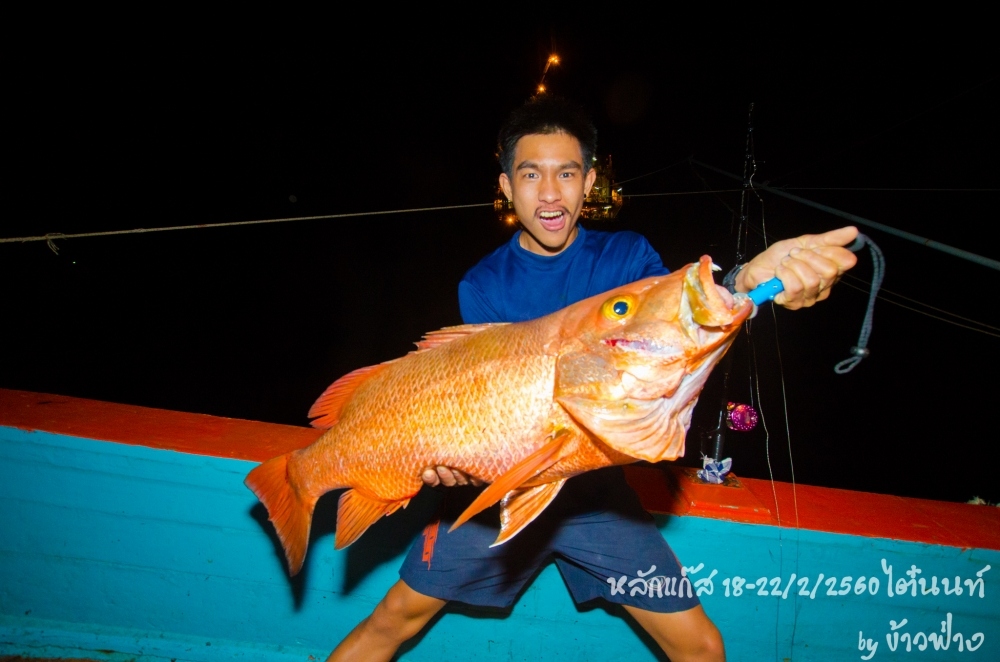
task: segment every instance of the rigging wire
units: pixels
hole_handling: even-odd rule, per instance
[[[646,173],[642,175],[637,176],[621,181],[615,182],[616,185],[620,185],[640,179],[650,176],[677,166],[689,161],[691,157],[686,158],[671,164]]]
[[[952,102],[988,84],[997,81],[997,76],[982,81],[971,87],[943,101],[922,110],[891,126],[822,157],[804,166],[775,177],[773,181],[784,179],[790,176],[813,168],[818,165],[826,162],[846,152],[855,150],[867,143],[885,134],[893,131],[924,115]]]
[[[877,299],[887,303],[948,324],[990,336],[1000,338],[1000,333],[995,333],[967,325],[958,323],[948,319],[925,312],[913,307],[905,305],[887,298],[879,294]],[[850,288],[864,293],[868,293],[868,290],[848,282],[841,281],[842,284]],[[990,329],[995,329],[997,328],[974,320],[967,320],[977,324],[979,324]],[[946,314],[952,315],[960,319],[968,319],[945,311],[940,311]],[[916,302],[936,310],[938,310],[926,304]],[[881,288],[880,292],[887,292]]]
[[[890,294],[943,314],[989,329],[1000,332],[1000,328],[938,308],[924,302],[884,288],[880,287],[879,292],[876,296],[877,299],[934,319],[963,328],[993,336],[1000,337],[998,333],[991,333],[975,327],[962,324],[923,311],[900,303],[882,296],[882,294]],[[846,273],[839,282],[853,289],[868,293],[871,284],[866,282],[850,273]],[[774,241],[774,237],[762,235],[760,230],[751,226],[750,230],[762,237],[766,245],[769,240]],[[865,284],[868,287],[864,289],[845,281],[850,280]]]
[[[724,189],[720,190],[689,191],[679,192],[648,193],[640,194],[623,194],[623,198],[644,197],[658,197],[671,196],[692,195],[696,195],[714,193],[726,193],[739,192],[743,189]]]
[[[58,252],[53,240],[62,239],[147,233],[180,230],[215,228],[314,220],[323,220],[432,211],[438,211],[493,206],[492,203],[481,203],[379,211],[358,212],[312,216],[211,223],[122,230],[67,234],[61,233],[49,233],[45,235],[20,237],[0,238],[0,243],[22,243],[36,241],[46,241],[52,250]]]
[[[863,191],[886,192],[1000,192],[999,188],[915,188],[911,187],[903,188],[869,187],[796,187],[774,186],[776,190],[833,191]]]

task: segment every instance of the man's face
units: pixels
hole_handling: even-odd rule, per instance
[[[577,236],[577,223],[586,197],[595,181],[596,173],[592,168],[584,172],[583,156],[578,139],[561,132],[550,134],[531,134],[523,137],[516,143],[513,166],[513,175],[509,178],[506,173],[500,174],[500,185],[506,196],[513,201],[515,211],[524,230],[520,238],[521,246],[530,252],[548,256],[558,254],[567,248]]]

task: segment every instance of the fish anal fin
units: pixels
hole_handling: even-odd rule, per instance
[[[244,482],[265,506],[284,549],[290,575],[294,576],[301,570],[306,553],[313,512],[318,497],[302,496],[288,480],[288,463],[292,452],[269,460],[258,466],[249,473]]]
[[[334,426],[339,419],[342,408],[354,393],[358,386],[385,368],[386,364],[378,364],[357,369],[342,377],[329,386],[311,407],[307,417],[316,419],[310,423],[314,427],[328,429]]]
[[[406,507],[411,499],[405,499],[397,501],[384,501],[367,497],[352,489],[342,494],[338,503],[335,549],[339,550],[348,546],[358,539],[369,527],[381,517],[390,515],[401,507]]]
[[[510,492],[503,499],[501,503],[501,528],[500,533],[491,547],[495,547],[509,540],[535,519],[552,501],[557,495],[565,483],[567,479],[563,479],[529,488],[524,488]]]
[[[478,333],[489,328],[505,325],[507,323],[485,323],[481,324],[471,324],[452,326],[429,332],[419,341],[415,343],[419,351],[425,351],[448,343],[452,341]]]
[[[557,462],[561,456],[560,451],[569,437],[567,429],[561,429],[547,442],[541,447],[515,465],[485,489],[468,507],[452,525],[449,532],[459,527],[475,515],[503,499],[506,494],[518,488],[532,477],[540,473]]]

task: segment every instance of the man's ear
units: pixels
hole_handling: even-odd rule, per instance
[[[511,183],[506,173],[501,173],[499,176],[499,184],[507,199],[512,201],[512,192]]]
[[[591,167],[585,176],[585,183],[584,192],[585,196],[589,194],[596,180],[597,173],[595,168]]]

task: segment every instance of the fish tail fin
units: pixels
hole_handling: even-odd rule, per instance
[[[266,508],[284,549],[290,575],[294,576],[300,571],[306,554],[313,512],[319,496],[302,495],[291,482],[288,472],[288,463],[294,451],[267,461],[253,469],[245,479],[245,484],[256,495]]]

